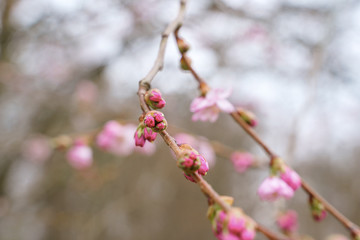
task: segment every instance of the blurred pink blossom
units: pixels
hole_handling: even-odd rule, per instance
[[[295,171],[288,167],[286,167],[285,172],[280,174],[280,178],[286,183],[295,191],[300,187],[302,182],[301,178]]]
[[[76,142],[68,151],[67,154],[67,158],[70,165],[76,169],[80,170],[85,169],[91,166],[93,161],[93,156],[92,149],[88,146],[80,142]]]
[[[234,152],[231,156],[230,158],[234,166],[235,170],[241,173],[245,171],[253,164],[254,160],[254,158],[252,154],[244,152]]]
[[[111,153],[122,156],[126,156],[132,153],[134,149],[133,135],[136,128],[133,124],[122,125],[115,121],[108,121],[105,125],[102,131],[98,135],[96,141],[98,146],[102,149]]]
[[[284,181],[277,177],[267,177],[263,182],[258,189],[258,194],[262,201],[263,200],[272,201],[276,200],[281,197],[283,197],[287,199],[289,199],[293,197],[294,193],[293,189],[287,185]]]
[[[207,93],[205,97],[198,97],[193,100],[190,107],[190,111],[194,113],[192,117],[192,121],[207,121],[214,122],[217,120],[219,112],[222,111],[229,113],[235,111],[235,109],[231,103],[227,99],[231,93],[230,89],[226,90],[220,89],[212,89]]]
[[[276,221],[276,222],[280,229],[281,229],[286,232],[292,232],[297,230],[298,224],[297,214],[296,211],[292,210],[288,210],[288,211],[279,215]]]
[[[22,147],[22,154],[26,159],[31,161],[40,163],[46,161],[49,157],[52,151],[49,141],[46,137],[40,136],[35,136],[25,141]]]

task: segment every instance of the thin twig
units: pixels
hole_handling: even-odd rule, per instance
[[[180,3],[180,8],[177,17],[170,23],[162,34],[162,37],[160,43],[159,51],[153,66],[149,73],[140,81],[141,86],[142,85],[149,85],[152,83],[151,82],[158,72],[162,70],[164,62],[164,57],[167,43],[169,35],[182,25],[185,13],[186,6],[187,0],[181,0]]]

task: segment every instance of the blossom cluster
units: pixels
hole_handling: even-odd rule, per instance
[[[182,152],[181,156],[178,157],[177,162],[178,167],[184,171],[184,176],[189,180],[193,182],[195,182],[195,181],[191,175],[192,173],[196,172],[202,176],[206,175],[209,170],[209,166],[205,158],[200,154],[193,148],[188,144],[182,144],[178,147],[180,148]]]
[[[209,207],[208,212],[208,217],[212,224],[212,229],[217,239],[222,240],[253,240],[256,234],[255,229],[255,224],[253,220],[246,216],[240,208],[233,207],[230,211],[226,213],[219,205],[215,203]],[[233,198],[222,196],[221,198],[231,206],[233,202]]]

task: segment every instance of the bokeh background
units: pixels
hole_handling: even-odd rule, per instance
[[[207,202],[196,185],[185,180],[175,163],[170,152],[160,138],[155,141],[156,151],[151,156],[135,152],[127,156],[115,155],[101,151],[95,147],[94,165],[89,169],[81,171],[71,168],[66,159],[66,151],[49,151],[45,146],[53,138],[63,134],[83,134],[101,127],[108,120],[115,119],[136,124],[140,111],[136,93],[138,82],[150,69],[156,56],[161,34],[167,23],[173,19],[179,8],[179,1],[157,0],[1,0],[0,5],[1,12],[0,61],[0,234],[2,240],[123,239],[214,239],[209,222],[206,218]],[[352,0],[252,0],[198,0],[189,2],[185,22],[180,34],[191,44],[190,56],[194,67],[212,87],[232,88],[233,92],[230,99],[235,105],[248,108],[258,116],[259,124],[256,128],[262,138],[316,189],[355,223],[360,223],[359,155],[360,151],[360,2]],[[300,233],[324,240],[330,234],[347,232],[331,216],[316,225],[311,218],[306,195],[300,189],[293,200],[273,204],[261,202],[256,195],[257,187],[268,174],[268,168],[253,169],[240,174],[235,171],[230,160],[219,156],[206,178],[219,193],[235,197],[235,205],[243,208],[252,218],[276,230],[274,219],[279,209],[292,208],[299,212]],[[179,69],[179,56],[172,36],[167,47],[164,70],[154,79],[153,86],[161,89],[167,101],[164,111],[169,123],[188,132],[221,142],[235,149],[252,153],[261,159],[267,160],[260,148],[226,115],[221,115],[215,124],[190,121],[189,102],[198,95],[197,86],[191,75]],[[179,131],[174,128],[169,131],[173,134]]]

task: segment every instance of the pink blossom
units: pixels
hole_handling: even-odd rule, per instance
[[[291,232],[296,231],[298,226],[297,214],[296,211],[292,210],[288,210],[288,211],[278,216],[277,221],[276,220],[278,227],[284,231],[289,232]]]
[[[258,194],[262,200],[273,201],[281,197],[283,197],[287,199],[289,199],[293,197],[294,193],[293,189],[287,185],[284,181],[277,177],[267,177],[260,186],[258,190]]]
[[[85,169],[91,166],[93,161],[92,156],[93,158],[92,150],[89,146],[85,145],[82,143],[75,143],[75,145],[70,148],[67,153],[67,158],[70,165],[76,169],[80,170]]]
[[[301,178],[295,171],[288,167],[286,167],[285,172],[284,172],[280,174],[280,178],[285,182],[295,191],[300,187],[302,182]]]
[[[253,155],[249,153],[239,152],[234,152],[231,156],[230,158],[234,166],[235,170],[241,173],[245,171],[253,164],[254,160],[254,159]]]
[[[256,234],[254,230],[253,229],[249,229],[247,228],[243,230],[241,234],[241,239],[244,240],[253,240],[255,238],[255,234]]]
[[[231,95],[231,90],[216,89],[212,89],[207,93],[205,97],[198,97],[193,100],[190,107],[190,111],[194,113],[192,117],[192,121],[205,121],[209,120],[210,122],[214,122],[217,120],[219,112],[222,111],[229,113],[235,111],[235,109],[231,103],[226,99]]]

